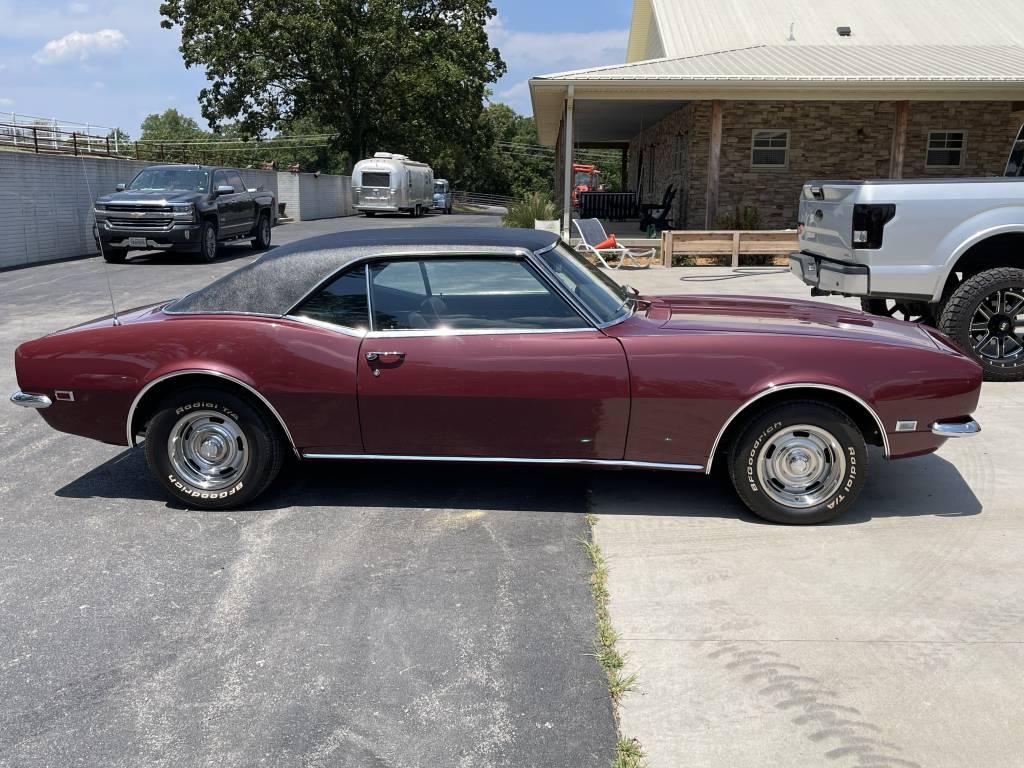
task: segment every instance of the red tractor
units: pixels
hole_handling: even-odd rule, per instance
[[[599,179],[601,172],[593,165],[578,164],[574,163],[572,167],[573,177],[572,203],[574,208],[578,208],[579,200],[579,192],[599,191],[600,185]]]

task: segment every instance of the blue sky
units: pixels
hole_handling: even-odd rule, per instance
[[[0,0],[0,123],[8,112],[120,128],[137,137],[140,121],[148,114],[172,107],[202,122],[196,97],[206,80],[199,70],[186,70],[180,59],[178,33],[159,28],[159,0]],[[623,61],[632,0],[495,0],[499,15],[490,27],[492,43],[500,49],[508,65],[508,73],[494,88],[494,100],[506,102],[525,114],[531,113],[527,80],[533,75]]]

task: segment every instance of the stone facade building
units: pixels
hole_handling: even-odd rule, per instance
[[[1024,29],[1024,4],[1013,0],[978,0],[967,15],[960,0],[932,0],[927,24],[907,4],[870,0],[834,7],[812,0],[792,0],[771,4],[757,0],[635,0],[627,63],[533,78],[531,87],[540,140],[559,149],[556,177],[565,203],[567,148],[615,148],[623,153],[628,188],[641,203],[658,203],[670,184],[677,190],[671,215],[674,229],[795,227],[800,190],[807,180],[1001,175],[1024,117],[1024,50],[1018,30]]]

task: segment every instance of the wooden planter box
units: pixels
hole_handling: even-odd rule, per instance
[[[661,252],[663,266],[671,267],[675,255],[687,255],[696,257],[701,262],[728,256],[732,267],[738,267],[742,256],[771,256],[783,258],[798,250],[797,230],[758,230],[742,231],[720,230],[716,231],[663,231]]]

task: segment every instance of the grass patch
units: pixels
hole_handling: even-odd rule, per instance
[[[594,537],[594,528],[598,521],[595,515],[588,512],[584,518],[590,530],[590,538],[581,542],[592,565],[590,580],[591,593],[594,601],[596,618],[596,631],[594,656],[606,674],[608,688],[613,704],[613,711],[617,723],[619,706],[623,696],[635,687],[636,675],[625,673],[625,659],[617,647],[619,637],[612,626],[609,614],[609,595],[607,586],[608,572],[606,561]],[[637,740],[620,738],[616,744],[616,755],[611,768],[647,768],[641,746]]]

